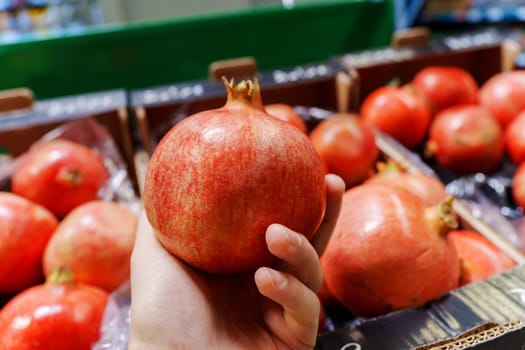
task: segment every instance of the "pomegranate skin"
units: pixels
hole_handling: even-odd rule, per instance
[[[10,294],[19,292],[43,281],[44,277],[42,271],[42,258],[45,247],[59,224],[57,218],[49,211],[42,206],[25,198],[9,192],[0,192],[0,293]]]
[[[161,243],[168,251],[196,268],[212,273],[233,273],[250,271],[277,261],[266,248],[265,235],[267,227],[274,222],[284,225],[311,238],[319,227],[326,206],[324,172],[320,159],[306,135],[293,126],[265,113],[258,95],[258,84],[254,96],[245,96],[242,91],[238,91],[236,87],[229,87],[228,101],[224,107],[195,114],[178,123],[164,136],[151,157],[146,174],[143,199],[146,213]]]
[[[34,349],[45,350],[90,350],[93,344],[100,338],[100,327],[109,296],[107,292],[92,286],[74,283],[51,283],[47,282],[29,288],[18,294],[5,305],[0,311],[0,350],[30,350]]]
[[[130,278],[130,259],[133,247],[137,222],[137,217],[133,212],[117,203],[99,200],[94,200],[80,205],[71,211],[60,223],[46,246],[42,260],[45,277],[49,276],[58,268],[69,268],[74,275],[77,282],[83,283],[99,287],[109,292],[114,291]]]
[[[429,207],[413,194],[403,189],[379,184],[364,184],[348,190],[344,195],[341,212],[334,232],[321,258],[324,274],[329,291],[344,307],[354,314],[363,317],[373,317],[404,308],[420,306],[429,301],[439,298],[459,285],[460,264],[457,252],[452,242],[446,235],[447,230],[439,220],[434,207]]]
[[[55,139],[38,146],[29,151],[27,160],[22,165],[12,176],[12,191],[22,196],[40,204],[52,212],[61,219],[74,208],[88,201],[98,199],[98,192],[107,182],[109,175],[101,157],[87,146],[71,141],[60,139]]]

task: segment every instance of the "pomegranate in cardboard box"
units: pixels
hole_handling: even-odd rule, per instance
[[[335,230],[321,258],[325,279],[330,292],[344,307],[357,316],[371,317],[408,307],[420,306],[445,294],[458,286],[460,269],[460,264],[456,249],[446,234],[458,224],[451,212],[452,201],[448,199],[439,205],[430,207],[424,204],[422,200],[406,190],[381,184],[365,184],[349,189],[344,195],[341,212]]]

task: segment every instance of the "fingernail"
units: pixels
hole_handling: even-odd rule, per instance
[[[300,239],[298,235],[294,232],[293,232],[281,225],[278,225],[280,230],[281,230],[284,234],[288,243],[295,246],[299,245],[300,241]]]
[[[277,289],[283,288],[286,283],[286,279],[283,277],[281,273],[272,269],[266,268],[265,267],[264,271],[267,276],[270,280],[272,284],[273,287]]]

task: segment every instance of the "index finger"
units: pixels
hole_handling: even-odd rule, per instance
[[[325,181],[327,189],[327,202],[325,214],[322,222],[316,234],[311,241],[318,255],[321,256],[327,244],[334,229],[339,216],[340,208],[341,208],[342,196],[345,190],[345,184],[341,177],[334,174],[327,174],[325,177]]]

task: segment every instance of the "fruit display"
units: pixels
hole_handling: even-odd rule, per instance
[[[342,327],[427,309],[428,305],[447,298],[448,294],[506,272],[522,262],[487,237],[482,225],[474,225],[455,210],[457,203],[469,203],[465,192],[473,188],[484,200],[487,187],[510,206],[520,240],[510,248],[525,252],[525,225],[519,226],[525,206],[524,106],[520,104],[521,71],[502,73],[493,77],[474,75],[459,65],[428,64],[397,85],[387,84],[393,77],[388,76],[351,108],[339,108],[345,104],[333,96],[350,96],[349,86],[335,84],[333,79],[316,80],[300,97],[301,81],[273,86],[259,85],[258,80],[222,80],[227,96],[214,94],[158,106],[151,115],[147,109],[136,110],[139,134],[149,133],[152,138],[140,146],[150,152],[140,200],[126,184],[121,188],[122,173],[118,177],[105,149],[67,137],[37,138],[14,162],[7,180],[0,197],[0,300],[6,304],[0,310],[0,339],[8,339],[7,348],[20,348],[34,341],[48,342],[52,334],[67,332],[78,338],[75,348],[90,347],[99,337],[102,314],[108,301],[127,281],[140,201],[164,249],[195,268],[211,274],[244,273],[278,261],[268,252],[263,234],[270,223],[279,222],[311,239],[322,221],[326,204],[324,174],[335,173],[345,181],[346,189],[338,222],[320,261],[324,275],[318,295],[321,302],[319,334]],[[64,314],[32,323],[20,333],[14,325],[16,318],[34,319],[35,307],[58,308],[57,304],[90,310],[85,319],[68,319]],[[73,274],[63,283],[52,283],[57,273]],[[499,201],[478,203],[500,212]],[[63,348],[72,348],[69,337],[63,337]],[[488,219],[483,210],[475,220]],[[510,92],[499,101],[499,90]]]
[[[0,349],[29,349],[39,343],[39,349],[91,349],[99,338],[103,315],[112,292],[126,285],[130,274],[130,261],[137,221],[137,210],[139,202],[126,171],[126,165],[118,152],[113,138],[101,124],[90,118],[62,123],[45,134],[34,134],[28,148],[4,164],[0,173],[0,269]]]

